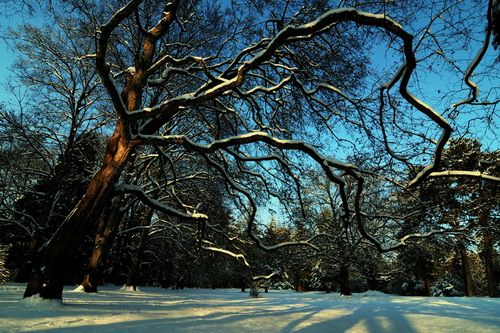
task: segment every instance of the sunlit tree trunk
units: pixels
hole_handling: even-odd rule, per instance
[[[116,127],[107,145],[102,167],[94,176],[89,184],[85,194],[74,209],[66,218],[49,242],[38,251],[35,260],[35,269],[30,276],[24,297],[28,297],[37,294],[46,299],[62,299],[62,293],[66,266],[74,255],[75,244],[79,244],[84,230],[95,224],[111,197],[114,186],[127,162],[133,153],[138,142],[129,140],[130,129],[123,113],[123,106],[128,110],[136,110],[141,106],[143,89],[147,81],[146,69],[151,65],[156,48],[156,42],[166,31],[175,17],[174,13],[178,3],[174,1],[170,12],[166,13],[162,19],[146,36],[139,56],[135,64],[135,74],[129,73],[121,97],[116,96],[116,88],[110,77],[109,69],[106,63],[106,53],[111,32],[125,16],[130,15],[139,4],[134,2],[129,3],[120,14],[116,20],[110,20],[101,33],[97,46],[96,55],[96,66],[103,84],[110,94],[115,108],[119,115]],[[155,125],[148,129],[149,133],[153,133],[159,128]]]
[[[101,215],[97,229],[92,252],[89,264],[88,263],[87,269],[81,284],[85,292],[97,292],[98,277],[99,273],[98,268],[100,264],[103,254],[103,250],[102,243],[104,230],[106,226],[106,222],[109,216],[109,212],[106,208]]]
[[[78,247],[74,244],[79,244],[81,236],[87,228],[92,228],[100,216],[105,206],[109,201],[115,184],[119,177],[124,166],[134,151],[135,145],[122,135],[122,126],[120,121],[107,145],[102,168],[95,174],[88,187],[85,194],[72,212],[68,215],[63,223],[48,242],[42,246],[34,260],[34,269],[30,277],[23,297],[28,297],[37,294],[46,299],[62,299],[62,293],[66,268],[73,256],[74,252]]]
[[[85,292],[97,292],[97,287],[99,283],[102,269],[102,264],[110,251],[117,227],[121,220],[124,213],[121,207],[127,202],[123,196],[114,201],[111,210],[109,214],[103,214],[95,238],[94,247],[86,273],[81,284]]]
[[[124,215],[125,211],[123,208],[127,203],[126,197],[122,195],[118,198],[114,199],[110,209],[105,209],[101,215],[94,242],[94,246],[86,273],[81,284],[85,292],[97,292],[97,287],[99,283],[102,272],[102,265],[111,249],[117,228]],[[133,171],[134,165],[135,155],[133,155],[129,163],[126,174],[123,178],[125,183],[129,182]]]

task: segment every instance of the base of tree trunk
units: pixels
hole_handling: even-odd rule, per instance
[[[259,297],[260,293],[259,288],[259,286],[255,284],[252,284],[251,286],[249,295],[252,297]]]
[[[424,279],[424,295],[427,296],[431,296],[431,283],[429,278],[427,277],[425,278]]]
[[[92,280],[89,274],[86,274],[81,285],[83,287],[83,291],[86,293],[96,293],[97,291],[97,286],[95,283],[91,283]]]
[[[352,294],[350,287],[349,278],[349,266],[347,265],[342,265],[340,269],[340,291],[341,295],[346,296],[351,296]]]

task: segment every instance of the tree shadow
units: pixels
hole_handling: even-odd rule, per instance
[[[500,320],[494,309],[500,305],[499,300],[482,299],[406,297],[366,297],[356,296],[344,298],[334,294],[275,292],[260,298],[255,299],[236,291],[221,291],[187,290],[183,292],[167,292],[156,289],[155,292],[135,293],[124,293],[114,290],[97,294],[72,294],[67,296],[64,306],[47,310],[42,308],[26,309],[13,307],[4,313],[10,322],[27,323],[21,328],[35,330],[39,332],[179,332],[296,332],[309,333],[342,332],[353,330],[373,333],[382,332],[411,332],[422,331],[422,323],[419,318],[437,318],[440,324],[449,321],[450,327],[444,326],[446,330],[458,329],[457,323],[477,324],[492,327],[492,331],[500,326]]]
[[[356,327],[358,325],[362,326],[367,332],[374,333],[384,332],[393,333],[407,333],[418,332],[413,326],[397,308],[389,303],[378,306],[366,303],[362,303],[349,314],[330,319],[324,320],[293,331],[304,333],[331,332],[345,332]],[[287,330],[282,330],[283,333],[292,331],[287,328]]]

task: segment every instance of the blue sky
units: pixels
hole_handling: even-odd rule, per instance
[[[16,12],[11,14],[3,12],[0,15],[0,64],[1,62],[0,71],[0,103],[7,103],[12,102],[12,96],[5,91],[5,86],[8,82],[9,77],[11,74],[10,70],[15,58],[15,52],[9,45],[9,43],[6,38],[6,29],[13,28],[24,22],[24,18]],[[35,14],[30,20],[30,23],[36,25],[43,24],[43,17]]]
[[[10,74],[9,68],[12,64],[15,56],[14,52],[8,48],[6,41],[2,38],[0,41],[0,57],[1,61],[0,72],[0,85],[1,83],[0,92],[0,102],[5,102],[8,100],[8,96],[6,95],[5,90],[3,86],[7,81],[8,77]],[[2,31],[7,27],[15,25],[16,21],[11,18],[7,18],[3,16],[0,16],[0,28]]]

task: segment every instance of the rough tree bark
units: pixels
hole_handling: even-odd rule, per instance
[[[125,212],[123,209],[127,202],[127,198],[123,195],[113,200],[113,201],[110,209],[105,209],[101,215],[100,221],[96,233],[93,250],[87,269],[86,273],[81,284],[85,292],[97,292],[97,287],[99,283],[101,274],[101,265],[105,260],[111,248],[114,238],[116,230]],[[126,182],[130,181],[134,166],[135,155],[134,154],[129,162],[129,164],[124,180]]]
[[[81,284],[85,292],[97,292],[97,287],[99,283],[101,274],[101,266],[110,251],[115,234],[116,229],[122,218],[124,213],[122,209],[123,205],[126,204],[126,199],[122,196],[115,201],[114,200],[111,210],[109,214],[103,214],[102,218],[95,237],[94,246],[93,250],[86,273]]]
[[[37,294],[46,299],[62,299],[62,293],[66,267],[71,259],[75,249],[74,244],[78,244],[84,230],[92,226],[99,218],[112,193],[114,186],[122,170],[135,148],[135,144],[122,135],[122,125],[119,121],[117,126],[107,145],[103,166],[93,177],[85,194],[52,237],[37,253],[34,260],[36,269],[31,274],[23,297],[28,297]]]
[[[101,245],[101,243],[108,218],[110,217],[110,210],[105,208],[99,220],[94,241],[94,246],[87,269],[81,284],[85,292],[97,292],[97,286],[99,278],[98,276],[99,274],[98,268],[100,264],[103,253],[103,248]]]

